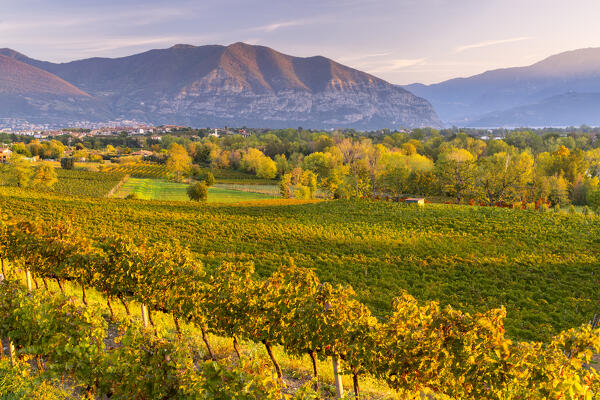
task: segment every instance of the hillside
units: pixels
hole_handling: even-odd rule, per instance
[[[582,113],[579,102],[563,101],[559,119],[553,118],[553,105],[556,100],[549,99],[569,93],[578,93],[585,97],[590,93],[600,93],[600,48],[587,48],[561,53],[547,58],[530,66],[494,70],[470,77],[453,79],[432,85],[413,84],[404,87],[414,93],[425,98],[431,102],[443,121],[459,125],[474,126],[487,126],[479,124],[493,123],[494,126],[529,125],[556,125],[555,120],[561,121],[559,125],[578,125],[596,120],[594,107],[583,107],[586,111]],[[523,105],[529,110],[524,112]],[[552,117],[545,121],[546,116]],[[573,96],[569,94],[566,98]]]
[[[106,107],[85,92],[55,75],[7,56],[0,54],[0,117],[8,118],[13,117],[21,117],[35,119],[42,119],[46,118],[51,121],[61,117],[90,119],[103,118],[108,115]]]
[[[515,127],[532,126],[536,127],[561,126],[577,126],[584,124],[591,126],[600,126],[600,116],[597,112],[600,108],[600,93],[580,93],[570,92],[544,99],[537,103],[520,106],[505,110],[486,114],[471,122],[472,126],[485,127],[494,127],[498,126]]]
[[[100,99],[112,109],[114,117],[131,118],[157,123],[174,123],[200,126],[209,125],[239,125],[278,127],[349,127],[364,128],[441,126],[437,116],[429,103],[405,90],[373,76],[344,66],[324,57],[299,58],[283,54],[266,47],[236,43],[229,46],[205,46],[177,45],[168,49],[156,50],[117,59],[94,58],[61,64],[56,64],[34,60],[10,49],[0,50],[0,53],[52,73]]]

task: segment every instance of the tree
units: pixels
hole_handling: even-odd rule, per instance
[[[256,172],[257,177],[268,179],[272,179],[276,177],[277,173],[277,166],[275,162],[270,158],[265,156],[261,159]]]
[[[74,158],[70,157],[64,157],[66,158],[61,158],[60,162],[61,164],[61,168],[63,169],[70,170],[74,168]]]
[[[459,204],[460,204],[466,195],[474,191],[475,187],[476,167],[473,155],[464,149],[459,149],[441,155],[436,164],[436,174],[444,191],[453,196],[455,196]]]
[[[9,160],[9,166],[10,176],[9,181],[13,184],[15,184],[20,187],[25,187],[29,186],[32,176],[33,172],[31,167],[31,163],[27,160],[21,155],[17,153],[13,153]]]
[[[277,169],[277,174],[278,176],[282,176],[288,172],[289,172],[290,167],[287,159],[285,155],[286,154],[280,154],[275,156],[275,161]]]
[[[14,153],[19,154],[26,157],[31,157],[31,154],[29,150],[25,144],[21,142],[16,142],[18,143],[14,143],[11,147],[11,151]]]
[[[500,202],[517,200],[522,189],[531,182],[533,173],[533,159],[529,154],[524,152],[516,156],[503,152],[498,152],[493,155],[480,160],[478,174],[478,183],[487,198],[490,205]]]
[[[215,182],[215,178],[213,174],[210,172],[208,172],[205,177],[204,181],[207,187],[209,187],[213,186]]]
[[[331,152],[315,152],[304,158],[302,165],[305,170],[309,170],[316,174],[317,178],[317,186],[332,198],[338,187],[342,183],[344,172],[344,167],[342,166],[341,153],[338,158],[337,156]]]
[[[380,185],[384,191],[392,193],[395,197],[399,197],[403,192],[404,194],[408,185],[409,170],[399,165],[387,167],[379,177]]]
[[[598,189],[588,194],[587,200],[588,204],[591,208],[597,212],[600,212],[600,189]]]
[[[176,175],[177,182],[181,180],[181,176],[187,172],[190,168],[191,164],[191,158],[185,148],[177,143],[173,143],[170,147],[166,165],[168,171]]]
[[[345,139],[337,145],[337,146],[343,157],[343,163],[348,167],[352,181],[351,183],[353,187],[355,197],[360,198],[371,189],[370,181],[370,171],[368,159],[368,153],[370,145],[369,141],[360,142],[356,142],[351,139]]]
[[[549,191],[548,200],[554,205],[564,205],[568,203],[568,183],[566,179],[562,176],[552,176],[548,177]]]
[[[206,202],[208,194],[208,188],[205,182],[204,181],[200,182],[197,182],[189,186],[187,190],[188,197],[193,201]]]
[[[49,189],[55,185],[58,181],[57,175],[54,167],[48,163],[44,163],[37,168],[34,178],[33,182],[35,186],[42,187]]]
[[[288,198],[295,197],[301,199],[311,199],[313,198],[317,188],[317,177],[313,172],[308,170],[304,171],[300,168],[295,168],[289,173],[283,175],[279,185],[280,192],[283,198]]]

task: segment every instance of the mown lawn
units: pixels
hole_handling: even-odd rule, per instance
[[[114,197],[123,198],[130,194],[135,194],[139,199],[150,200],[173,201],[189,201],[186,191],[188,187],[188,184],[179,183],[156,179],[138,178],[130,178],[117,192]],[[249,192],[216,187],[209,188],[208,202],[215,203],[230,203],[248,201],[269,199],[275,197],[267,194]]]

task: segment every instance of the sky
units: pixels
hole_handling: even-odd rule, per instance
[[[551,55],[564,51],[587,47],[600,47],[600,1],[594,0],[272,0],[102,0],[0,0],[0,47],[12,48],[33,58],[56,62],[93,57],[120,57],[156,48],[166,48],[179,43],[196,45],[219,44],[226,45],[240,41],[267,46],[286,54],[303,57],[321,55],[347,65],[370,73],[395,84],[432,83],[456,77],[470,76],[490,69],[529,65]]]

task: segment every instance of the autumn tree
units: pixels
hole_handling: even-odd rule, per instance
[[[531,182],[533,173],[533,159],[528,153],[524,153],[513,155],[503,152],[499,152],[483,159],[480,159],[477,180],[479,186],[486,197],[490,205],[500,202],[511,201],[519,198],[520,192]]]
[[[166,164],[167,170],[175,175],[177,181],[180,181],[183,174],[187,173],[191,166],[191,158],[185,148],[177,143],[173,143],[169,149],[168,156]]]
[[[27,160],[21,155],[16,153],[12,154],[9,160],[9,170],[10,176],[9,181],[17,186],[22,187],[26,187],[30,184],[32,177],[33,173],[31,163]]]
[[[33,183],[35,186],[42,187],[48,189],[54,186],[58,181],[57,175],[55,169],[51,164],[44,163],[38,167],[35,172]]]
[[[442,154],[436,163],[436,174],[443,190],[450,195],[456,197],[459,205],[467,194],[471,194],[475,189],[475,185],[477,173],[474,157],[471,153],[464,149],[458,149]]]

